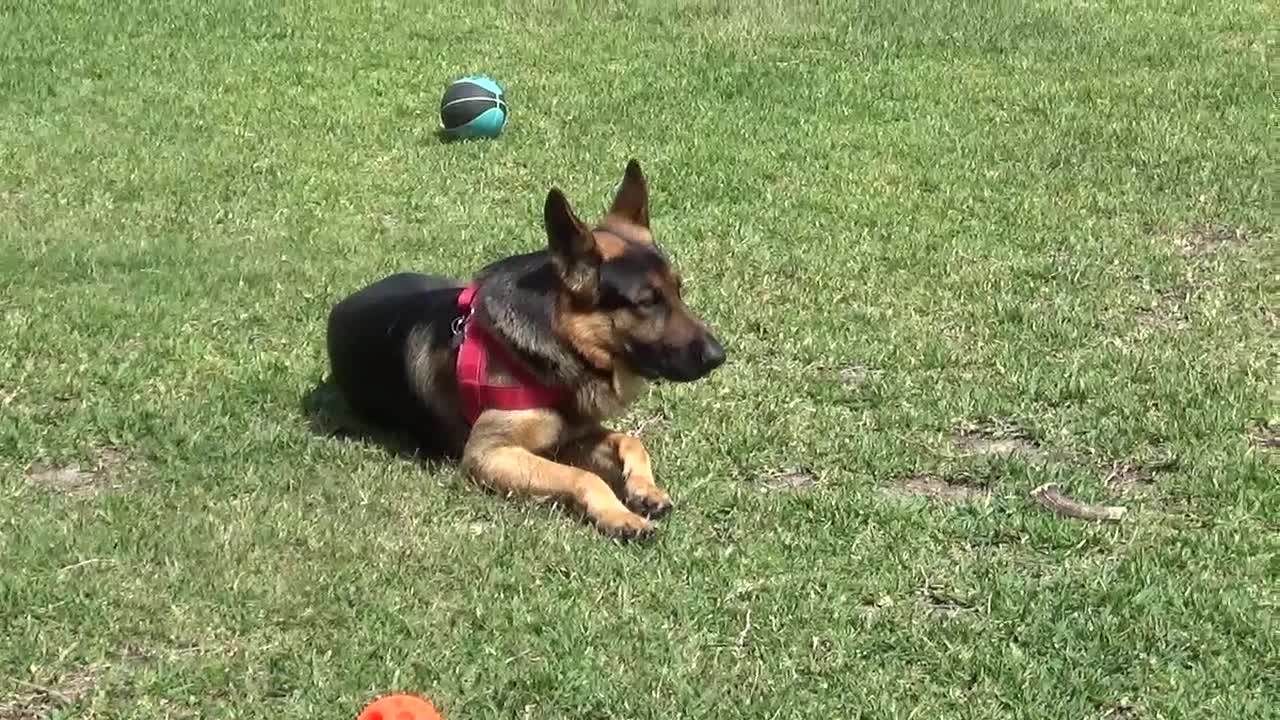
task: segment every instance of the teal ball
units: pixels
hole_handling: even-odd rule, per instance
[[[455,138],[494,137],[500,134],[507,122],[509,110],[502,88],[493,80],[485,76],[468,76],[450,83],[441,102],[440,112],[442,129],[446,135]]]

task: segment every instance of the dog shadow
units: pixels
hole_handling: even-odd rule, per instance
[[[366,420],[353,411],[331,379],[327,378],[318,382],[302,396],[300,403],[302,413],[311,432],[320,437],[353,441],[380,448],[393,457],[429,463],[443,459],[425,447],[409,433],[377,425]]]
[[[426,447],[410,434],[374,424],[361,417],[347,404],[336,384],[327,378],[318,382],[302,396],[300,403],[303,415],[311,432],[320,437],[358,442],[379,448],[392,457],[417,463],[430,468],[444,468],[457,459]],[[548,504],[565,517],[570,518],[588,527],[593,525],[583,509],[564,499],[545,498],[537,502]],[[617,477],[608,474],[602,475],[616,494],[621,493],[623,482],[619,469]],[[475,488],[493,497],[505,497],[507,494],[484,485],[472,483]]]

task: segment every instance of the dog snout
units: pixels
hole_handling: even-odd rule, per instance
[[[726,357],[726,353],[722,344],[713,336],[708,334],[700,345],[700,365],[702,369],[702,374],[707,374],[724,364]]]
[[[691,382],[702,378],[723,364],[726,359],[726,351],[719,341],[708,334],[699,336],[687,343],[677,346],[660,343],[634,346],[631,351],[631,359],[637,371],[648,377],[658,377],[677,382]]]

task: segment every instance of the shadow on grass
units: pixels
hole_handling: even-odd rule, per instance
[[[301,409],[311,431],[318,436],[356,441],[381,448],[394,457],[430,463],[446,459],[437,452],[432,451],[407,432],[374,424],[356,414],[346,402],[335,384],[329,378],[319,382],[302,396]]]
[[[431,468],[444,468],[453,464],[456,459],[422,444],[409,433],[376,425],[361,417],[352,410],[332,381],[325,379],[315,385],[302,396],[300,403],[302,412],[311,431],[318,436],[360,442],[380,448],[394,458],[412,461]],[[590,527],[592,523],[582,509],[562,499],[548,499],[562,514]],[[472,484],[479,490],[495,497],[501,497],[506,494],[482,484]],[[609,478],[611,487],[615,493],[621,493],[621,479],[615,480]],[[621,540],[642,540],[638,538],[617,538]]]
[[[438,143],[444,145],[457,145],[482,142],[495,140],[495,137],[480,135],[456,135],[448,133],[443,128],[439,128],[434,131],[433,135]]]

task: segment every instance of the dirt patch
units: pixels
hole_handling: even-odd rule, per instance
[[[1280,311],[1264,306],[1258,309],[1264,323],[1270,331],[1280,331]]]
[[[1101,720],[1138,720],[1143,716],[1136,706],[1126,702],[1121,702],[1106,709],[1101,716]]]
[[[820,483],[820,478],[811,468],[800,466],[787,468],[773,469],[766,472],[757,478],[757,483],[761,490],[769,492],[794,491],[804,491],[814,487]]]
[[[626,433],[638,438],[649,437],[656,433],[660,433],[669,427],[670,418],[662,409],[647,413],[638,413],[633,415],[619,427],[619,431]]]
[[[835,368],[834,373],[841,385],[847,389],[860,389],[881,376],[882,371],[874,368],[862,365],[848,365]]]
[[[37,677],[31,680],[10,679],[8,688],[0,691],[0,720],[44,720],[53,716],[57,711],[77,704],[91,693],[99,681],[99,668],[91,667],[67,673],[51,678]]]
[[[1121,461],[1113,464],[1104,479],[1104,485],[1112,492],[1118,494],[1132,494],[1146,492],[1153,488],[1155,483],[1155,475],[1153,469],[1143,465],[1125,461]]]
[[[66,465],[55,465],[44,463],[33,464],[25,473],[26,481],[33,486],[48,491],[77,497],[90,496],[124,487],[128,466],[128,457],[118,448],[101,448],[95,452],[91,467],[86,468],[77,463]]]
[[[474,537],[486,534],[492,532],[495,528],[495,524],[489,521],[473,521],[466,523],[466,533]]]
[[[824,636],[813,636],[810,643],[811,649],[811,657],[817,661],[821,661],[825,660],[833,654],[836,648],[836,643]]]
[[[962,454],[972,456],[1020,457],[1030,459],[1042,457],[1043,451],[1031,433],[1013,421],[997,418],[975,421],[965,421],[957,426],[950,435],[951,442]]]
[[[1149,307],[1139,309],[1136,314],[1136,320],[1140,326],[1149,330],[1182,331],[1188,329],[1191,325],[1190,307],[1194,300],[1195,291],[1190,285],[1179,285],[1162,292]]]
[[[1249,438],[1252,446],[1263,451],[1280,451],[1280,423],[1263,422],[1254,425],[1249,432]]]
[[[989,497],[989,490],[985,487],[977,484],[964,477],[944,477],[927,473],[918,473],[902,479],[895,483],[889,488],[889,492],[896,496],[906,498],[922,498],[933,501],[956,503]]]
[[[895,606],[896,602],[892,596],[885,594],[873,599],[869,598],[863,601],[859,607],[870,612],[874,612]]]
[[[858,617],[865,623],[872,624],[880,620],[885,611],[893,607],[897,604],[893,597],[886,595],[882,595],[876,598],[866,598],[856,607],[855,612]]]
[[[1173,234],[1172,239],[1179,252],[1185,257],[1203,257],[1236,247],[1245,246],[1253,242],[1258,234],[1245,227],[1214,223],[1197,223],[1188,226]]]
[[[1169,447],[1162,444],[1155,444],[1138,451],[1135,456],[1116,460],[1099,468],[1104,485],[1113,495],[1143,495],[1156,490],[1160,474],[1177,468],[1181,461]]]
[[[974,610],[974,605],[969,599],[961,597],[945,588],[934,584],[927,580],[918,594],[921,604],[933,614],[948,618],[953,618],[963,613]]]
[[[239,648],[232,642],[214,639],[192,640],[179,640],[171,638],[169,644],[145,645],[133,642],[126,643],[117,650],[116,655],[121,662],[130,663],[147,663],[165,661],[170,662],[208,656],[229,656],[239,652]]]
[[[1256,53],[1260,59],[1266,59],[1267,47],[1264,34],[1250,31],[1224,31],[1219,34],[1219,38],[1224,48],[1231,52]]]

